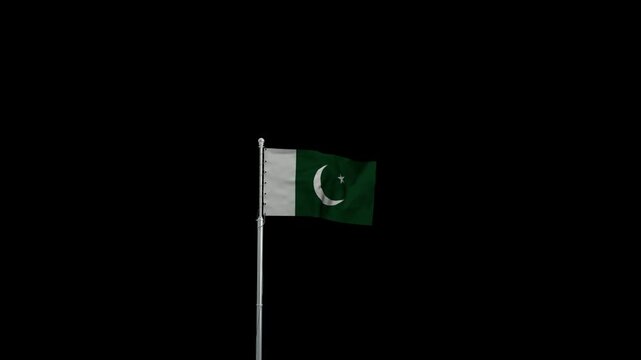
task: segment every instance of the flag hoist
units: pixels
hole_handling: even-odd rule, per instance
[[[263,264],[263,233],[266,216],[299,216],[316,217],[343,223],[363,225],[373,225],[373,216],[376,170],[376,161],[357,161],[343,157],[311,150],[264,148],[264,138],[258,139],[259,151],[259,211],[257,221],[257,285],[256,318],[256,360],[262,360]]]
[[[258,139],[259,149],[259,167],[260,171],[259,178],[259,212],[257,220],[257,290],[256,313],[256,360],[262,360],[262,314],[263,306],[262,302],[263,292],[263,266],[262,262],[263,258],[263,246],[264,206],[264,163],[263,159],[264,153],[264,138]]]

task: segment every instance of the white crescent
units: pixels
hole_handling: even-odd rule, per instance
[[[326,196],[322,188],[321,183],[321,175],[323,171],[328,165],[325,165],[318,169],[313,180],[313,184],[315,192],[318,197],[324,205],[330,206],[334,206],[339,204],[344,201],[344,199],[338,200],[333,200]]]

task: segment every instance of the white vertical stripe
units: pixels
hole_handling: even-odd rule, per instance
[[[295,216],[295,195],[296,161],[296,150],[290,149],[278,149],[266,148],[264,169],[265,173],[264,180],[266,182],[264,187],[265,214],[269,216]]]

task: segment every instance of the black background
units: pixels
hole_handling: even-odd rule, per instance
[[[37,88],[46,96],[38,109],[64,120],[27,127],[20,153],[29,155],[24,178],[27,189],[17,213],[29,215],[18,233],[25,260],[16,272],[29,277],[20,283],[19,302],[26,307],[17,334],[37,335],[46,351],[89,357],[102,354],[247,359],[254,357],[256,282],[256,224],[258,197],[258,137],[265,137],[267,147],[312,149],[356,159],[377,161],[374,225],[370,227],[337,223],[311,218],[266,218],[265,236],[264,359],[363,358],[480,354],[513,356],[544,350],[560,341],[566,317],[549,320],[552,312],[566,307],[558,294],[569,281],[551,275],[563,253],[552,228],[565,216],[563,197],[550,207],[550,184],[560,182],[551,153],[557,130],[540,122],[541,104],[516,90],[516,84],[531,81],[517,69],[497,78],[497,68],[478,57],[471,68],[468,59],[478,52],[450,52],[430,42],[431,56],[420,58],[415,48],[401,46],[384,58],[374,45],[366,56],[346,43],[335,56],[310,46],[288,57],[272,46],[241,53],[233,46],[216,45],[225,51],[204,51],[202,47],[179,41],[180,55],[167,56],[166,44],[142,46],[131,40],[111,52],[98,48],[42,74],[48,87]]]
[[[86,140],[73,142],[68,152],[54,152],[41,176],[54,180],[42,195],[48,198],[37,208],[43,219],[38,233],[51,235],[51,240],[32,243],[37,257],[35,296],[28,296],[41,334],[54,340],[50,346],[66,353],[87,354],[103,353],[172,354],[178,356],[233,354],[231,358],[250,359],[254,356],[256,277],[256,224],[258,197],[258,137],[265,137],[267,146],[318,150],[357,159],[378,161],[373,227],[337,223],[313,218],[267,217],[265,228],[264,359],[355,358],[378,356],[413,356],[425,352],[461,354],[476,352],[511,354],[514,348],[532,347],[551,301],[541,289],[555,260],[545,253],[552,244],[542,234],[548,226],[536,206],[541,200],[523,189],[533,183],[526,151],[487,133],[484,126],[436,125],[427,119],[421,127],[394,120],[393,110],[364,112],[359,123],[341,114],[342,107],[316,113],[289,115],[290,125],[265,118],[260,110],[242,117],[210,115],[216,120],[191,122],[173,121],[138,126],[123,124],[105,130],[92,127],[95,137],[85,133]]]

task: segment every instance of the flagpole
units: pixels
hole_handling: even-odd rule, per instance
[[[256,360],[262,360],[262,312],[263,306],[262,302],[263,294],[263,266],[262,262],[263,258],[263,232],[264,220],[263,216],[264,194],[264,163],[263,159],[264,153],[264,138],[258,138],[259,150],[259,167],[260,171],[259,176],[259,212],[257,220],[257,288],[256,317]]]

